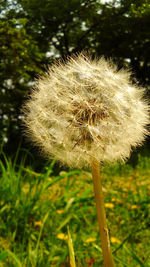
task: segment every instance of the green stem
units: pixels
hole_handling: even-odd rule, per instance
[[[104,199],[103,195],[102,190],[101,178],[99,168],[99,162],[94,158],[92,158],[91,166],[92,172],[93,181],[95,198],[96,204],[97,215],[99,228],[101,243],[102,247],[102,251],[104,260],[104,266],[107,267],[114,267],[114,265],[112,253],[110,245],[108,227],[107,229],[107,224],[105,211],[104,204]]]

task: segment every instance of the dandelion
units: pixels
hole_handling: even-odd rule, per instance
[[[148,132],[147,127],[149,120],[149,116],[148,112],[149,108],[147,101],[143,99],[145,90],[136,84],[132,84],[129,71],[121,69],[119,72],[113,63],[102,58],[93,60],[85,55],[81,54],[80,55],[72,57],[65,63],[62,62],[54,64],[44,76],[38,79],[29,99],[24,106],[26,131],[35,144],[37,144],[46,155],[53,155],[54,159],[71,167],[83,168],[91,166],[99,225],[105,266],[114,267],[109,241],[101,184],[101,178],[99,172],[99,163],[104,162],[125,161],[130,155],[133,148],[142,144]]]
[[[40,227],[44,224],[40,221],[35,221],[34,224],[34,226],[36,226]]]
[[[96,241],[96,238],[95,238],[89,237],[91,238],[86,239],[85,242],[86,243],[91,243]]]
[[[114,237],[111,237],[111,242],[114,243],[120,244],[122,242],[120,240]]]
[[[68,239],[68,235],[67,235],[63,233],[59,233],[57,236],[57,238],[63,240],[67,240]]]
[[[30,99],[26,104],[24,108],[26,116],[25,123],[27,125],[28,135],[47,155],[53,155],[54,159],[63,163],[71,167],[84,168],[91,165],[91,156],[93,156],[100,162],[104,161],[111,162],[118,160],[122,161],[128,158],[132,149],[138,145],[141,145],[147,132],[145,127],[148,123],[149,119],[148,114],[148,106],[145,100],[143,100],[144,89],[132,84],[130,80],[130,72],[123,70],[117,71],[117,67],[101,58],[93,61],[83,55],[72,58],[70,58],[66,64],[60,63],[56,64],[51,67],[46,75],[38,80],[32,93]]]
[[[112,203],[105,203],[105,207],[108,208],[113,209],[114,208],[114,204]]]

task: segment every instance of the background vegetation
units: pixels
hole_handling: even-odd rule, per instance
[[[57,58],[63,57],[65,60],[67,55],[85,50],[94,56],[99,56],[103,55],[107,58],[111,58],[117,63],[119,67],[128,66],[133,70],[133,76],[137,78],[141,84],[147,88],[147,93],[149,97],[150,79],[150,12],[150,5],[149,0],[117,0],[111,1],[89,0],[41,0],[37,1],[33,0],[28,1],[24,0],[0,0],[0,41],[1,45],[0,54],[0,79],[1,83],[0,96],[0,134],[6,150],[10,153],[16,151],[18,144],[22,139],[22,131],[21,123],[22,115],[20,109],[29,92],[29,88],[33,85],[34,79],[38,76]],[[25,146],[23,139],[22,146]]]
[[[37,154],[37,150],[26,143],[23,134],[21,106],[28,96],[29,90],[34,83],[34,79],[43,73],[54,60],[61,58],[65,60],[67,56],[84,50],[89,52],[93,57],[103,55],[107,58],[112,58],[120,67],[130,67],[133,71],[133,82],[136,77],[140,84],[147,88],[147,97],[150,98],[150,0],[117,0],[111,1],[85,0],[0,0],[0,80],[1,84],[0,93],[0,133],[1,147],[0,176],[0,266],[63,266],[68,267],[70,258],[67,227],[68,225],[73,243],[77,266],[99,266],[102,261],[102,255],[99,238],[97,231],[96,212],[94,205],[93,192],[90,173],[76,170],[63,172],[55,162],[44,162]],[[126,266],[136,267],[141,266],[150,266],[149,253],[149,218],[148,207],[150,200],[149,166],[150,162],[149,157],[150,143],[148,139],[144,147],[133,153],[130,161],[125,165],[121,166],[117,165],[103,168],[103,181],[107,215],[111,232],[111,239],[116,265],[121,267]]]
[[[67,228],[69,227],[71,237],[75,256],[76,266],[82,267],[97,267],[102,266],[103,260],[97,224],[91,172],[74,170],[70,171],[60,171],[58,175],[54,174],[54,162],[43,165],[41,172],[35,172],[31,165],[25,167],[25,158],[22,158],[22,163],[17,164],[17,154],[13,161],[9,159],[2,153],[4,161],[0,163],[1,178],[0,189],[0,266],[5,267],[28,267],[43,266],[48,267],[52,266],[59,267],[75,266],[69,264],[72,255],[69,251],[69,242]],[[150,171],[150,158],[138,156],[138,163],[135,170],[130,164],[122,165],[106,166],[102,168],[103,186],[105,201],[105,205],[111,237],[111,241],[116,267],[146,267],[150,266],[149,248],[150,246],[150,218],[149,214],[150,202],[150,183],[149,179]]]

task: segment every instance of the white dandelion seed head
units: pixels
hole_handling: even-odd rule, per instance
[[[51,67],[46,75],[37,81],[34,89],[31,93],[30,99],[24,104],[25,122],[27,129],[27,133],[37,145],[38,144],[47,155],[53,155],[55,159],[71,167],[76,167],[81,168],[89,166],[91,161],[91,156],[96,157],[100,161],[106,161],[110,162],[127,159],[130,155],[132,148],[142,144],[148,132],[146,128],[149,122],[149,107],[147,102],[143,98],[145,90],[137,85],[133,85],[130,80],[130,73],[126,70],[117,71],[117,67],[112,62],[108,62],[103,58],[93,60],[82,54],[71,58],[65,63],[55,64]]]

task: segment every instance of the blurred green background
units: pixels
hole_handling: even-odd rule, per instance
[[[1,158],[0,163],[0,267],[37,267],[57,266],[61,267],[74,266],[93,267],[102,266],[103,260],[97,224],[91,175],[89,171],[70,170],[60,167],[57,162],[49,161],[41,158],[36,147],[24,139],[22,122],[23,116],[21,109],[23,103],[27,98],[35,79],[47,70],[48,66],[61,57],[66,61],[66,57],[84,50],[97,57],[103,56],[107,59],[112,58],[114,62],[118,64],[118,68],[129,67],[133,72],[132,76],[133,82],[138,79],[139,83],[146,88],[146,97],[150,99],[150,0],[116,0],[112,1],[94,0],[0,0],[0,138],[1,142],[0,149]],[[150,246],[150,219],[149,215],[150,195],[150,159],[149,155],[150,149],[150,141],[148,137],[145,144],[132,153],[131,157],[125,165],[102,166],[102,179],[106,210],[110,232],[112,248],[116,266],[121,267],[150,266],[149,250]],[[75,262],[73,262],[73,252],[75,256]],[[73,247],[70,246],[72,240]]]

